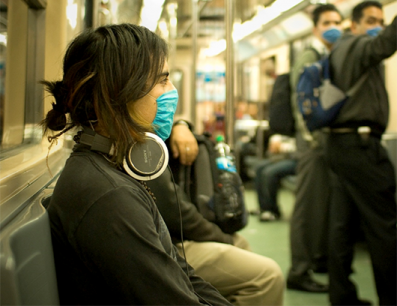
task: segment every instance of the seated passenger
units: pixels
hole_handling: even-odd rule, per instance
[[[279,219],[282,216],[277,202],[277,196],[281,179],[289,175],[294,175],[297,162],[295,155],[295,140],[289,137],[276,134],[270,137],[267,158],[258,163],[255,168],[255,186],[257,193],[260,212],[259,217],[260,221],[271,221]]]
[[[164,139],[168,139],[178,98],[177,92],[168,78],[167,45],[162,39],[146,28],[130,24],[105,26],[85,31],[72,41],[67,50],[63,64],[63,80],[56,82],[44,82],[56,100],[43,123],[46,130],[61,131],[48,140],[55,141],[57,137],[74,127],[84,128],[75,137],[76,144],[55,187],[48,209],[50,220],[60,300],[61,305],[231,305],[213,286],[198,277],[173,246],[169,233],[157,208],[152,194],[144,183],[130,176],[127,167],[122,165],[128,148],[140,150],[148,144],[145,132],[154,131]],[[161,139],[153,135],[154,142],[161,144]],[[161,120],[163,125],[154,125]],[[164,118],[171,122],[168,126]],[[66,113],[70,118],[67,123]]]
[[[237,234],[231,235],[225,233],[214,223],[207,220],[199,213],[194,204],[186,200],[186,196],[177,185],[178,198],[181,209],[183,227],[184,249],[187,260],[192,266],[200,277],[209,282],[226,298],[235,305],[282,305],[284,286],[282,271],[274,260],[251,252],[248,243],[242,236]],[[147,183],[150,188],[157,198],[166,199],[168,201],[157,201],[156,203],[165,221],[173,239],[182,255],[180,219],[178,205],[173,184],[170,174],[167,170],[163,175],[156,179]],[[187,165],[193,164],[198,152],[198,145],[194,136],[182,120],[182,124],[175,124],[170,139],[170,146],[174,156],[179,158],[181,163]]]

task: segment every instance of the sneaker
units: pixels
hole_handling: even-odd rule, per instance
[[[265,211],[260,214],[259,220],[263,222],[273,221],[277,219],[279,219],[280,218],[273,213],[274,212],[269,211]]]

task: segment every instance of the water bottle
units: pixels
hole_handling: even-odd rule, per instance
[[[218,135],[216,139],[216,141],[215,150],[217,155],[216,160],[217,167],[222,170],[225,170],[231,172],[236,172],[235,161],[234,163],[234,158],[230,153],[230,147],[224,142],[224,138],[222,135]]]
[[[216,138],[216,142],[215,149],[217,153],[218,157],[226,157],[230,152],[230,148],[224,141],[224,139],[223,135],[218,135]]]

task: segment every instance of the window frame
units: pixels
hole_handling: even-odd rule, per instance
[[[35,143],[39,143],[42,138],[41,130],[37,125],[43,118],[44,107],[43,100],[43,87],[39,82],[44,79],[45,55],[45,9],[47,4],[47,0],[24,0],[28,5],[28,20],[27,29],[28,33],[27,38],[27,54],[25,97],[25,107],[24,111],[25,115],[25,131],[23,141],[24,144]],[[28,132],[27,129],[29,126],[33,127]]]

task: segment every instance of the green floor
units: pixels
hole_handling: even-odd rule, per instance
[[[292,211],[294,203],[294,194],[288,190],[280,190],[278,200],[283,216],[282,220],[271,222],[259,222],[257,216],[251,215],[247,227],[240,232],[250,243],[253,251],[257,253],[274,259],[280,266],[284,274],[287,274],[290,264],[289,241],[289,221]],[[369,256],[364,245],[357,247],[353,264],[353,268],[355,272],[352,277],[358,288],[360,298],[372,301],[375,305],[377,299]],[[304,305],[306,306],[329,305],[327,294],[309,293],[293,290],[285,290],[284,306]],[[258,208],[256,192],[247,184],[245,194],[247,209],[253,210]],[[327,274],[315,274],[315,278],[319,281],[327,284]]]

